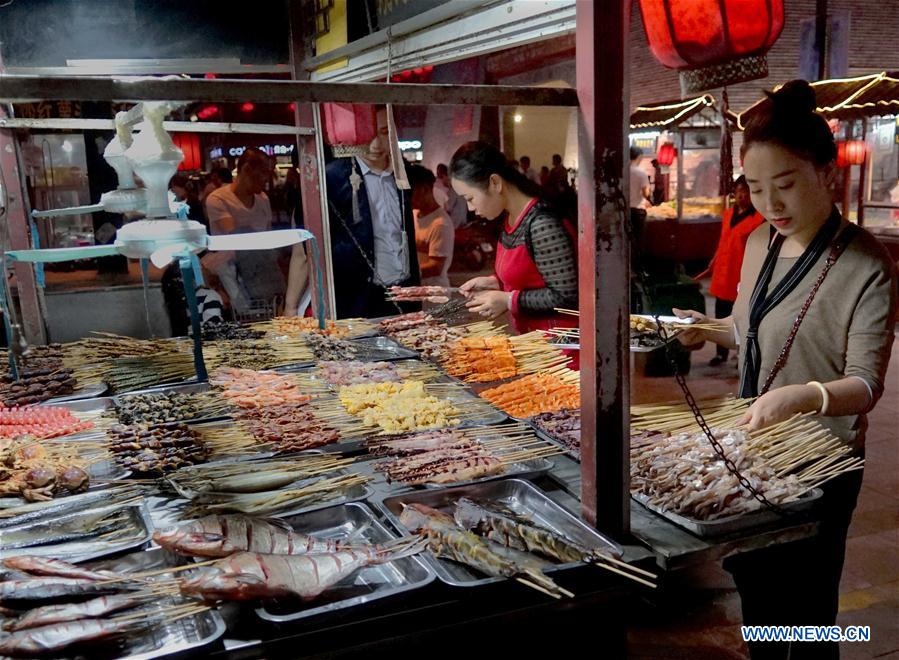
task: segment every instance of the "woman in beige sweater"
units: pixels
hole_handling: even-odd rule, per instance
[[[741,397],[757,397],[742,421],[751,432],[801,413],[813,413],[858,455],[864,455],[865,413],[871,410],[883,392],[897,315],[897,273],[886,251],[871,234],[845,221],[833,205],[829,185],[834,175],[835,143],[826,121],[815,113],[815,93],[805,81],[792,81],[765,101],[746,129],[742,153],[753,204],[768,221],[752,233],[747,244],[733,316],[713,321],[694,311],[676,313],[719,324],[719,332],[689,331],[681,339],[688,344],[709,340],[740,351]],[[833,625],[837,615],[839,586],[848,529],[863,475],[859,470],[826,483],[818,512],[821,520],[817,537],[730,557],[724,565],[733,575],[742,599],[744,625]],[[750,642],[752,658],[838,658],[840,649],[836,643]]]

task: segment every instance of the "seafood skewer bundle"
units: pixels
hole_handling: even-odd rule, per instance
[[[601,550],[583,546],[508,509],[462,497],[455,502],[454,520],[459,527],[476,533],[499,544],[521,551],[538,554],[561,563],[581,562],[594,564],[650,587],[656,587],[654,583],[644,579],[656,577],[651,573],[632,566]]]
[[[166,392],[129,395],[119,397],[115,404],[115,414],[120,424],[151,424],[184,421],[222,416],[231,413],[230,406],[212,393],[193,393]]]
[[[444,323],[435,321],[402,329],[393,329],[386,332],[391,338],[410,349],[418,351],[427,359],[438,361],[442,358],[449,346],[455,341],[465,337],[484,337],[498,334],[498,329],[492,322],[484,321],[458,326],[449,326]]]
[[[295,555],[267,554],[244,552],[233,554],[204,568],[196,576],[180,581],[181,594],[199,597],[208,600],[247,600],[288,596],[311,600],[364,567],[393,561],[419,553],[423,550],[426,541],[417,537],[409,537],[387,543],[377,549],[346,549],[334,552]]]
[[[479,479],[502,474],[512,465],[560,453],[560,449],[536,438],[521,427],[510,428],[470,429],[466,431],[436,431],[414,434],[399,439],[371,445],[369,449],[379,454],[390,456],[391,460],[376,463],[374,467],[385,474],[388,482],[402,482],[410,485],[433,484],[448,484]]]
[[[342,339],[369,334],[375,330],[375,325],[364,319],[358,318],[334,320],[326,320],[324,329],[320,328],[318,319],[309,317],[277,317],[267,321],[255,323],[252,327],[265,332],[272,332],[278,335],[288,335],[293,336],[308,333],[312,333]]]
[[[644,496],[648,503],[662,509],[700,520],[711,520],[752,512],[763,506],[740,485],[735,476],[729,472],[702,432],[685,432],[671,437],[661,434],[641,433],[631,444],[631,492]],[[864,460],[850,456],[850,449],[811,419],[797,417],[750,436],[742,429],[711,429],[727,455],[744,476],[771,502],[778,505],[790,502],[819,485],[843,473],[863,468]]]
[[[118,464],[139,473],[164,473],[186,465],[191,465],[206,461],[209,455],[209,449],[196,431],[186,424],[178,422],[147,425],[114,425],[108,430],[109,448]]]
[[[400,522],[408,529],[424,535],[428,540],[428,548],[435,556],[452,560],[464,564],[490,576],[514,578],[520,582],[555,598],[570,597],[575,595],[561,587],[542,572],[550,565],[528,553],[513,549],[477,535],[458,526],[452,516],[422,504],[412,503],[405,506],[400,517]]]
[[[189,499],[193,499],[205,493],[224,494],[256,493],[274,490],[287,487],[307,479],[337,472],[343,470],[353,463],[353,459],[346,459],[330,454],[308,454],[293,457],[289,459],[261,459],[248,462],[231,462],[197,466],[182,470],[168,478],[165,483],[171,486],[181,495]]]
[[[234,368],[222,368],[215,371],[209,382],[220,389],[222,396],[231,403],[241,408],[256,408],[288,404],[299,404],[309,401],[312,397],[303,391],[297,379],[291,375]]]
[[[202,327],[201,334],[203,342],[212,342],[220,340],[231,340],[260,339],[265,335],[265,331],[254,329],[236,322],[225,321],[218,317],[203,322]]]
[[[452,375],[469,382],[488,382],[508,379],[520,375],[539,372],[565,364],[570,360],[545,340],[540,332],[533,332],[515,337],[500,335],[484,337],[465,337],[453,343],[441,359],[441,364]]]
[[[411,302],[424,301],[436,303],[447,303],[453,294],[458,292],[457,288],[438,286],[410,286],[406,287],[396,286],[392,286],[387,289],[387,300],[402,302]]]
[[[541,413],[530,418],[533,425],[546,434],[559,442],[573,452],[579,455],[580,451],[581,425],[580,409],[563,409],[555,412]]]
[[[257,444],[264,444],[280,453],[296,452],[320,447],[337,442],[341,439],[340,433],[317,416],[313,407],[307,403],[298,405],[284,405],[242,410],[238,416],[238,429],[250,434]]]
[[[13,438],[23,435],[28,435],[38,439],[54,438],[77,433],[93,428],[93,422],[82,420],[72,414],[70,410],[61,406],[52,407],[0,408],[0,438]]]
[[[579,373],[563,367],[557,367],[549,371],[528,375],[481,392],[480,396],[515,418],[526,418],[543,412],[553,412],[567,408],[580,408]]]
[[[316,374],[335,387],[368,383],[391,382],[398,382],[408,379],[426,380],[436,378],[441,374],[431,365],[417,361],[411,365],[392,362],[332,361],[323,361],[318,364]]]
[[[381,320],[378,325],[379,329],[385,334],[390,334],[420,326],[428,326],[437,325],[438,321],[431,315],[423,311],[419,311],[388,318]]]
[[[39,403],[52,398],[72,394],[78,381],[70,370],[57,366],[47,368],[31,369],[20,371],[18,380],[14,380],[8,375],[4,375],[0,380],[0,402],[4,406],[8,407],[29,405]]]
[[[254,369],[269,369],[284,365],[308,362],[313,359],[313,355],[306,341],[290,338],[262,339],[220,340],[204,346],[204,356],[211,370],[223,367]]]

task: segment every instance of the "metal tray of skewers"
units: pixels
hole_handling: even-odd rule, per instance
[[[424,560],[414,555],[378,565],[371,565],[353,574],[308,603],[296,599],[267,601],[255,610],[258,617],[273,623],[287,623],[357,606],[404,593],[430,584],[437,576]],[[397,535],[388,530],[363,503],[349,503],[313,512],[283,518],[295,531],[326,539],[350,539],[359,543],[382,544],[396,539]]]
[[[514,442],[503,446],[491,445],[491,440],[500,440],[505,434],[497,435],[490,431],[499,431],[503,427],[486,427],[467,429],[462,437],[473,443],[483,443],[485,454],[469,455],[474,460],[470,465],[474,472],[478,470],[477,459],[487,457],[502,461],[505,455],[520,453],[531,447],[537,455],[512,463],[504,462],[502,472],[472,478],[440,483],[424,481],[417,475],[411,484],[401,479],[391,482],[391,468],[398,467],[402,470],[404,460],[418,462],[430,452],[422,446],[414,447],[409,444],[419,434],[429,447],[433,447],[432,432],[408,435],[402,442],[404,451],[394,453],[390,451],[391,438],[372,438],[366,445],[371,453],[358,464],[357,471],[364,474],[382,475],[385,483],[378,487],[394,493],[422,488],[437,489],[475,484],[512,477],[522,479],[536,477],[549,471],[554,465],[551,459],[538,455],[551,448],[544,445],[535,448],[533,440],[543,440],[532,434],[530,442]],[[430,475],[444,479],[449,478],[448,467],[442,470],[441,457],[436,457],[434,463],[429,462],[426,470]],[[463,461],[453,461],[454,474],[459,474],[455,470],[467,468],[460,466]],[[454,428],[435,432],[449,436],[454,433]],[[448,444],[452,442],[452,438],[448,436],[444,442]],[[521,431],[530,434],[531,430],[522,427]],[[383,445],[379,446],[378,440],[383,440]]]
[[[97,384],[86,385],[77,389],[71,393],[66,395],[52,398],[45,401],[44,404],[57,404],[85,399],[90,399],[99,397],[106,393],[109,386],[105,383],[95,383]]]
[[[77,563],[115,554],[141,546],[150,540],[153,527],[149,511],[145,503],[136,501],[132,495],[122,494],[120,500],[109,490],[96,490],[80,495],[68,497],[41,508],[33,508],[11,518],[0,518],[0,559],[22,555],[28,555],[55,558]]]
[[[219,612],[214,608],[201,609],[200,604],[177,595],[153,594],[145,597],[144,592],[123,591],[106,599],[111,610],[113,597],[123,602],[117,609],[98,619],[84,619],[63,624],[61,632],[70,630],[79,634],[79,623],[105,621],[111,624],[120,621],[125,625],[128,620],[149,625],[125,628],[117,635],[112,629],[108,638],[99,637],[78,643],[60,651],[55,657],[97,660],[148,660],[193,652],[213,643],[224,635],[226,626]],[[91,564],[83,568],[95,571],[109,571],[122,576],[157,571],[184,563],[176,557],[160,549],[153,549]],[[147,580],[165,580],[171,575],[161,574]],[[51,637],[51,625],[44,629],[44,637]],[[65,641],[53,638],[52,643]],[[29,630],[23,630],[20,634],[27,634]],[[75,604],[69,608],[74,613]]]
[[[452,515],[456,501],[463,496],[475,501],[501,506],[529,519],[537,524],[588,548],[596,548],[618,559],[622,554],[622,547],[592,529],[550,498],[530,482],[519,479],[502,479],[471,485],[454,487],[438,490],[413,491],[383,498],[374,502],[391,524],[404,533],[410,531],[399,521],[404,505],[414,503],[423,504]],[[451,586],[470,587],[499,582],[505,578],[488,577],[464,565],[451,561],[437,558],[428,551],[424,558],[434,570],[440,580]],[[580,566],[581,562],[550,565],[544,570],[548,573]]]
[[[326,479],[350,478],[361,473],[357,470],[350,469],[348,464],[322,473],[317,477],[303,476],[276,488],[266,488],[265,484],[278,472],[277,464],[289,465],[281,471],[290,472],[291,455],[269,457],[261,460],[239,460],[221,461],[182,468],[167,478],[173,489],[184,497],[173,499],[164,504],[160,503],[161,509],[153,514],[158,525],[160,518],[170,522],[175,518],[191,517],[186,508],[190,506],[189,501],[201,505],[208,502],[222,512],[241,510],[226,507],[228,501],[235,500],[241,505],[240,498],[269,503],[270,509],[263,512],[241,511],[250,515],[267,515],[275,517],[292,516],[368,499],[375,492],[367,482],[344,485],[321,500],[299,505],[286,501],[281,507],[271,504],[281,495],[288,495],[291,491],[314,485]],[[209,482],[211,490],[195,492],[195,497],[188,498],[197,483],[191,479],[192,473]],[[235,471],[226,473],[233,476],[216,477],[219,481],[209,480],[203,475],[211,470],[217,471],[228,470],[232,465]],[[292,455],[296,458],[326,456],[321,450],[307,450],[301,455]],[[254,484],[254,480],[259,484],[258,489]]]
[[[632,493],[630,497],[654,513],[700,537],[717,537],[742,533],[757,527],[784,520],[782,516],[773,510],[763,509],[747,513],[729,516],[711,520],[699,520],[668,511],[650,503],[647,496],[641,493]],[[799,514],[807,511],[812,508],[823,493],[819,488],[815,488],[793,501],[779,505],[782,509],[790,514]]]
[[[390,338],[380,335],[375,336],[349,340],[361,347],[358,359],[366,361],[386,361],[417,358],[421,357],[417,352],[404,347]]]

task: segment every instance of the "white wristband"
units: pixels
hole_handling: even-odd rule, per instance
[[[807,385],[816,387],[820,392],[822,397],[822,403],[821,407],[817,412],[817,414],[822,416],[826,415],[829,405],[829,393],[823,384],[817,381],[811,381],[807,383]]]

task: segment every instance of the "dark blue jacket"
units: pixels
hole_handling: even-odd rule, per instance
[[[352,187],[349,178],[352,171],[353,158],[342,158],[329,162],[326,167],[327,198],[334,283],[338,318],[365,317],[379,316],[384,307],[384,296],[383,289],[373,284],[373,273],[345,228],[344,222],[366,254],[369,261],[374,265],[374,241],[372,219],[364,178],[357,194],[359,210],[359,222],[354,223]],[[404,226],[407,236],[410,267],[410,277],[403,285],[416,285],[421,283],[415,241],[415,228],[409,191],[397,191],[403,196]]]

